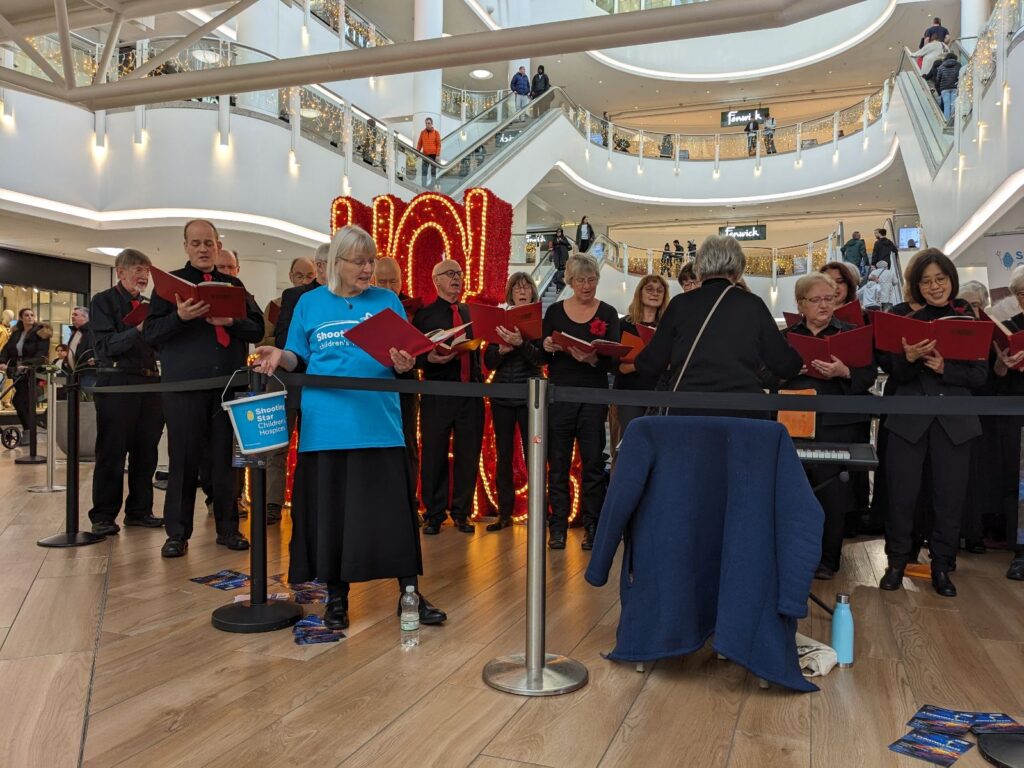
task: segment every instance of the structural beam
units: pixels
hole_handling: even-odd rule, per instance
[[[122,78],[120,82],[128,82],[141,79],[152,72],[160,66],[203,38],[225,23],[253,5],[258,0],[240,0],[233,6],[223,11],[195,30],[151,59],[147,62]]]
[[[74,57],[71,42],[67,7],[66,0],[54,0],[54,10],[58,28],[65,84],[68,89],[76,87],[76,80],[74,66]]]
[[[0,35],[14,41],[18,46],[43,72],[54,83],[63,89],[67,86],[64,80],[39,52],[27,37],[9,22],[6,17],[0,14]]]
[[[103,52],[93,79],[93,86],[105,82],[105,78],[109,68],[113,53],[117,49],[117,45],[124,18],[122,12],[117,12],[114,17],[104,47]]]
[[[166,13],[181,11],[211,4],[203,0],[122,0],[118,3],[106,2],[92,4],[109,7],[112,11],[116,11],[118,6],[126,19],[134,19]],[[27,13],[16,14],[12,12],[8,16],[9,21],[24,35],[36,36],[58,32],[56,20],[51,14]],[[69,11],[69,25],[71,30],[105,25],[110,20],[111,12],[102,8],[87,7]],[[6,32],[0,29],[0,43],[9,41],[13,37]]]
[[[133,79],[77,89],[74,100],[92,109],[105,109],[201,97],[266,90],[324,82],[384,76],[506,59],[517,59],[710,36],[785,26],[854,4],[851,0],[759,0],[755,7],[747,0],[717,0],[647,11],[563,21],[398,44],[167,75],[152,79]]]
[[[58,100],[66,100],[66,93],[63,88],[38,77],[25,74],[9,68],[0,66],[0,86],[7,87],[22,92]]]

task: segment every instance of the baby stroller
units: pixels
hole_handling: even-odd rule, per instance
[[[35,378],[35,367],[22,367],[12,376],[7,372],[0,372],[0,400],[15,388],[17,384],[27,377]],[[0,425],[0,445],[9,450],[19,447],[22,443],[24,431],[20,422],[14,424]],[[49,410],[48,402],[46,412],[36,414],[36,423],[37,429],[46,429],[47,420],[46,416]],[[45,402],[45,390],[35,401],[35,405]]]

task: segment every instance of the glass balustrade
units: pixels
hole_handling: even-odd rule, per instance
[[[509,93],[503,90],[491,91],[469,91],[460,89],[447,85],[442,85],[441,112],[450,116],[462,119],[462,109],[465,104],[465,118],[469,119],[477,116],[489,109]]]

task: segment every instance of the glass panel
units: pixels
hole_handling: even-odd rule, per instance
[[[474,118],[468,121],[457,130],[444,137],[442,144],[441,160],[442,164],[449,162],[477,144],[482,137],[510,119],[516,113],[514,97],[509,95]],[[520,116],[520,123],[523,128],[539,115],[546,101],[542,99],[540,103],[534,101]]]

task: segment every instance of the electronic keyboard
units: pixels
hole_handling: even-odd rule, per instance
[[[799,458],[803,464],[825,464],[838,465],[853,471],[867,471],[876,469],[878,465],[878,458],[875,449],[871,444],[845,443],[830,443],[801,440],[793,440]]]

